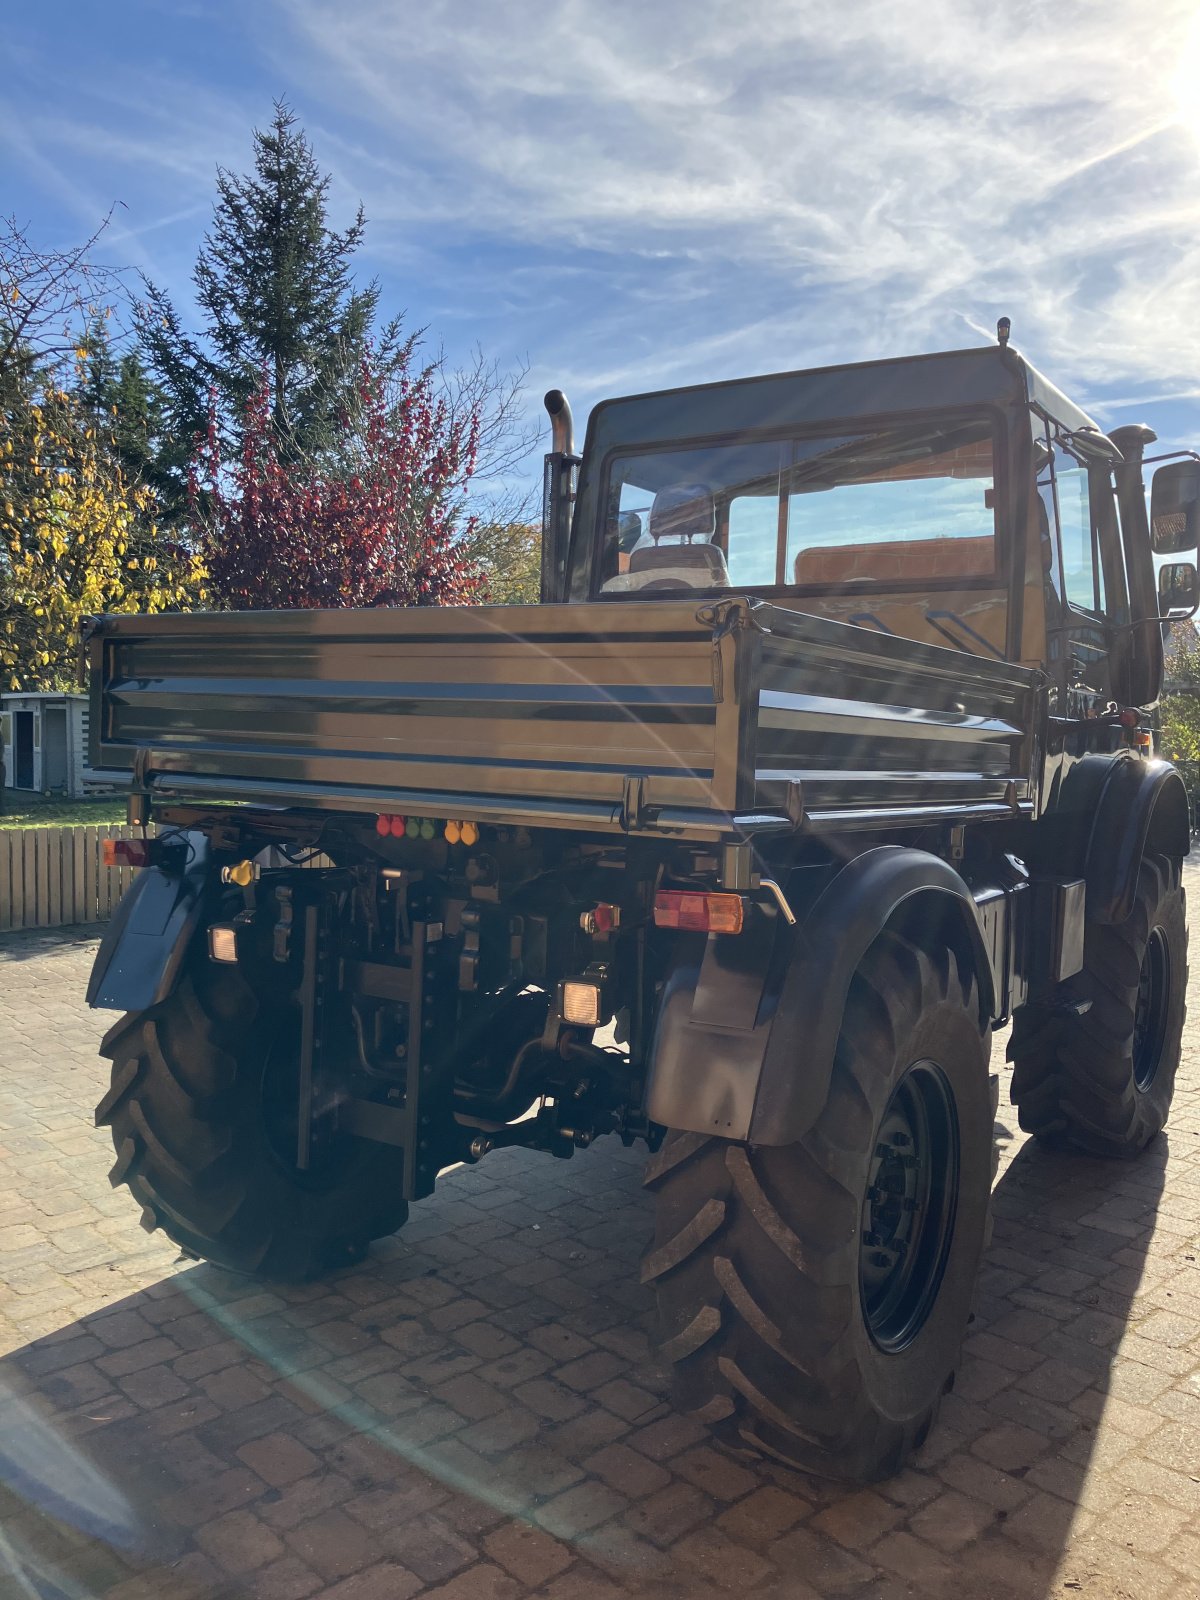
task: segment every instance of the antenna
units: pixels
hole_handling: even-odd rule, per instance
[[[1006,316],[1001,316],[997,322],[997,337],[1000,347],[1003,348],[1008,345],[1011,328],[1011,323],[1010,318]]]

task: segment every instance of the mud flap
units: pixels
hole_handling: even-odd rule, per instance
[[[188,849],[183,873],[168,873],[160,867],[145,867],[122,899],[103,938],[94,963],[87,992],[87,1003],[94,1008],[141,1012],[164,999],[173,991],[186,950],[199,922],[209,854],[208,839],[199,831],[186,834]]]

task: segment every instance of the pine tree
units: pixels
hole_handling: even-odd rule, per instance
[[[82,408],[92,419],[98,437],[107,443],[126,480],[133,485],[142,484],[169,495],[171,486],[169,464],[162,459],[170,443],[163,437],[164,407],[162,391],[150,376],[137,348],[117,355],[109,338],[107,320],[99,315],[92,319],[82,342],[82,371],[74,392]]]
[[[376,367],[386,380],[404,345],[395,322],[374,333],[380,291],[375,281],[356,289],[351,276],[351,259],[361,243],[366,225],[361,206],[344,232],[329,227],[327,205],[329,176],[321,172],[309,143],[288,105],[278,102],[269,129],[254,132],[254,171],[243,176],[219,168],[213,223],[197,258],[193,279],[204,325],[201,335],[188,333],[165,291],[151,284],[136,317],[141,348],[164,395],[180,481],[193,440],[206,430],[210,396],[215,396],[222,424],[232,433],[266,377],[272,396],[272,430],[282,459],[319,456],[357,402],[357,372],[373,332]]]

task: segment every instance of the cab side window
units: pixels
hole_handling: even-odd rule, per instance
[[[1038,485],[1052,528],[1056,531],[1063,597],[1075,608],[1101,616],[1105,608],[1104,583],[1099,551],[1097,520],[1087,466],[1057,440],[1052,440],[1048,459],[1040,474]]]

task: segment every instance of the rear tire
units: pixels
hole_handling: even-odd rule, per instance
[[[302,1281],[362,1258],[371,1239],[393,1233],[407,1218],[407,1206],[399,1197],[403,1154],[395,1148],[332,1132],[316,1142],[310,1170],[301,1173],[289,1159],[288,1095],[295,1092],[296,1009],[262,1004],[237,969],[212,965],[202,956],[190,961],[174,994],[148,1011],[127,1014],[105,1035],[100,1052],[113,1061],[111,1088],[96,1110],[96,1125],[110,1124],[117,1158],[109,1177],[113,1185],[126,1184],[142,1208],[142,1226],[161,1229],[185,1252],[231,1269],[281,1280]]]
[[[1060,986],[1061,1007],[1029,1005],[1015,1012],[1009,1054],[1013,1062],[1012,1093],[1022,1129],[1051,1144],[1066,1144],[1099,1157],[1135,1157],[1165,1124],[1172,1099],[1186,1012],[1187,955],[1188,939],[1180,861],[1149,855],[1142,861],[1131,915],[1122,924],[1086,924],[1083,970]],[[1080,1012],[1063,1008],[1086,1005]]]
[[[655,1283],[677,1405],[706,1422],[726,1444],[823,1476],[865,1483],[896,1472],[929,1432],[942,1394],[952,1385],[984,1241],[992,1170],[993,1099],[988,1077],[989,1032],[981,1023],[977,988],[945,947],[928,953],[890,931],[873,944],[851,984],[825,1108],[810,1133],[793,1146],[766,1149],[690,1133],[671,1132],[649,1167],[646,1182],[657,1194],[656,1235],[643,1264],[643,1280]]]

